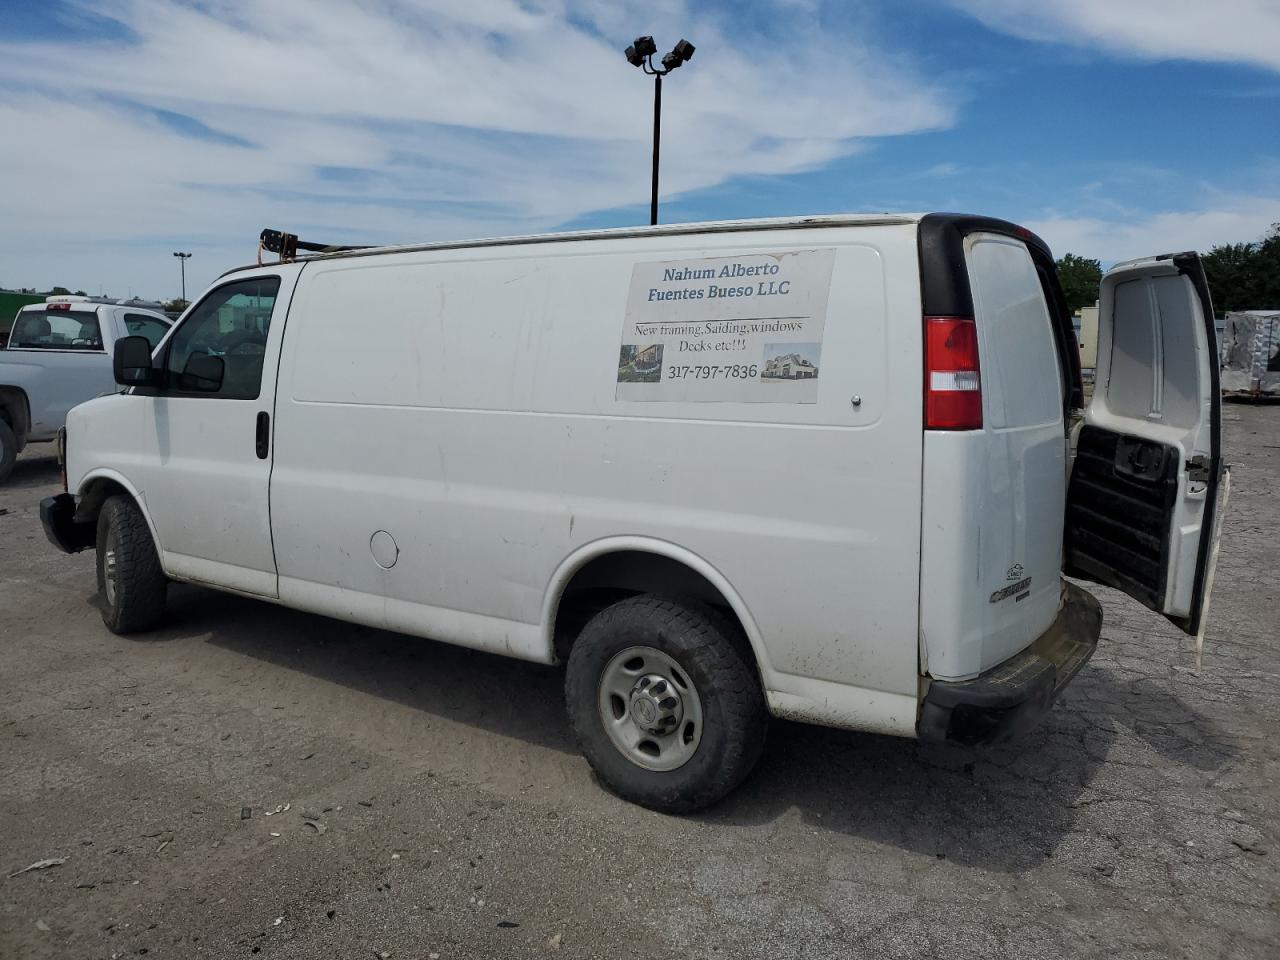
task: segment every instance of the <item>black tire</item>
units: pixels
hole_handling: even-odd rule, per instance
[[[129,495],[113,495],[104,502],[97,522],[97,581],[100,594],[102,617],[107,627],[116,634],[128,634],[147,630],[156,625],[164,613],[167,584],[147,522],[136,502]],[[114,589],[108,589],[107,570],[110,561],[114,561]]]
[[[14,467],[18,452],[17,438],[9,424],[4,420],[0,418],[0,484],[8,479]]]
[[[761,756],[769,724],[762,690],[744,643],[736,643],[732,626],[712,609],[700,603],[641,594],[613,604],[592,618],[575,641],[567,663],[566,700],[570,720],[583,752],[601,783],[623,799],[666,813],[688,813],[720,801],[746,778]],[[674,660],[690,679],[701,703],[702,731],[692,756],[675,770],[657,771],[640,766],[616,746],[606,730],[600,704],[601,686],[607,665],[619,652],[636,646],[654,648]]]

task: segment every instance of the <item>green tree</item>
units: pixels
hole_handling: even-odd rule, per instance
[[[1234,310],[1247,309],[1258,301],[1258,279],[1256,275],[1257,243],[1234,243],[1215,246],[1202,259],[1215,310],[1220,313]]]
[[[1098,291],[1102,276],[1100,261],[1077,256],[1069,252],[1056,262],[1068,310],[1074,312],[1085,306],[1093,306],[1098,298]]]
[[[1258,267],[1259,281],[1257,293],[1259,300],[1255,308],[1262,309],[1280,308],[1280,223],[1272,225],[1270,232],[1259,244],[1258,257]]]
[[[1262,240],[1251,243],[1222,244],[1214,247],[1202,258],[1215,310],[1218,314],[1236,310],[1280,308],[1280,224],[1275,224]]]
[[[49,295],[68,295],[72,292],[67,288],[60,286],[55,286],[49,291]]]

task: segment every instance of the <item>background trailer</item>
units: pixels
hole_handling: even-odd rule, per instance
[[[1228,312],[1221,338],[1221,388],[1225,396],[1275,397],[1280,400],[1280,309]]]

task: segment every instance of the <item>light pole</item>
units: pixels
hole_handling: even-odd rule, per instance
[[[191,252],[174,252],[173,256],[180,259],[180,266],[182,282],[182,301],[184,310],[187,303],[185,295],[185,261],[193,256]]]
[[[645,74],[654,76],[655,80],[651,196],[651,225],[657,225],[658,219],[660,129],[662,82],[664,76],[691,59],[695,51],[695,46],[682,38],[671,51],[662,57],[660,68],[654,67],[652,59],[658,51],[652,36],[641,36],[625,49],[626,58],[634,66],[641,68]]]

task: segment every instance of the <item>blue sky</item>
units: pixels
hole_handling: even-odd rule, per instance
[[[695,220],[843,211],[961,210],[1005,217],[1038,229],[1054,249],[1108,260],[1259,237],[1280,215],[1280,6],[1272,0],[1072,0],[923,0],[914,3],[796,0],[751,3],[589,0],[369,0],[359,5],[339,0],[204,0],[0,0],[0,284],[172,296],[178,291],[173,249],[190,249],[189,292],[253,256],[256,233],[266,225],[348,242],[407,241],[641,223],[647,214],[650,85],[619,52],[636,33],[653,33],[664,50],[685,34],[699,50],[665,87],[663,220]]]

